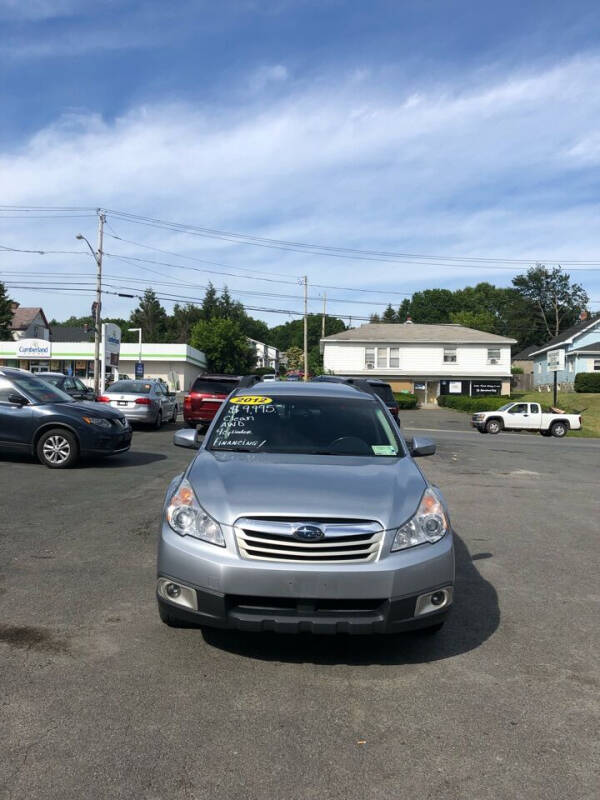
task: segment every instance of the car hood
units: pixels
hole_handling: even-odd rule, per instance
[[[107,406],[106,404],[87,401],[85,402],[62,403],[48,404],[44,405],[46,409],[50,409],[56,413],[68,415],[81,419],[82,416],[92,416],[108,419],[120,419],[124,417],[121,411]]]
[[[386,529],[402,524],[415,513],[427,483],[411,458],[371,458],[348,456],[327,456],[218,452],[201,450],[190,466],[187,476],[202,506],[217,521],[231,526],[239,517],[266,516],[283,516],[304,518],[331,517],[376,520]]]

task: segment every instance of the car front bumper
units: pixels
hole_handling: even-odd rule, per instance
[[[131,426],[120,433],[92,436],[81,442],[81,452],[83,456],[96,455],[111,455],[125,452],[130,449],[132,437],[132,433]]]
[[[451,606],[454,580],[454,550],[451,532],[437,544],[420,546],[386,556],[368,564],[322,565],[293,564],[242,559],[238,554],[230,529],[225,549],[187,537],[179,537],[164,523],[160,537],[158,563],[158,603],[177,617],[198,624],[252,631],[335,633],[386,633],[432,626],[443,620]],[[420,597],[438,590],[445,590],[445,602],[440,608],[424,607]],[[184,587],[186,604],[168,598],[164,590],[167,580]],[[387,539],[383,546],[389,550]]]

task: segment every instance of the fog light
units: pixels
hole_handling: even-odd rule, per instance
[[[197,601],[197,594],[195,589],[184,584],[178,584],[167,578],[159,577],[157,584],[157,592],[160,598],[177,605],[196,611],[198,610]]]
[[[167,595],[171,598],[176,598],[180,596],[181,592],[181,588],[177,585],[173,583],[168,583],[165,588]]]
[[[443,604],[445,600],[445,593],[441,591],[431,594],[431,603],[435,606],[439,606]]]

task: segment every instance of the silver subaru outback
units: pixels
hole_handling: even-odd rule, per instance
[[[446,503],[439,490],[430,484],[413,458],[434,453],[434,443],[416,438],[407,446],[394,419],[379,398],[365,390],[346,384],[269,382],[232,392],[202,439],[193,429],[175,433],[175,444],[200,449],[186,471],[172,481],[165,500],[158,552],[157,598],[161,619],[169,625],[196,624],[251,631],[338,633],[398,632],[417,628],[440,629],[453,601],[454,567],[453,537]]]

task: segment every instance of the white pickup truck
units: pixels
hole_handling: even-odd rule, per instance
[[[581,416],[577,414],[543,412],[540,403],[510,402],[493,411],[479,412],[472,416],[471,424],[482,433],[497,434],[503,430],[512,431],[526,431],[530,430],[539,431],[541,435],[562,438],[571,430],[579,430],[581,426]]]

